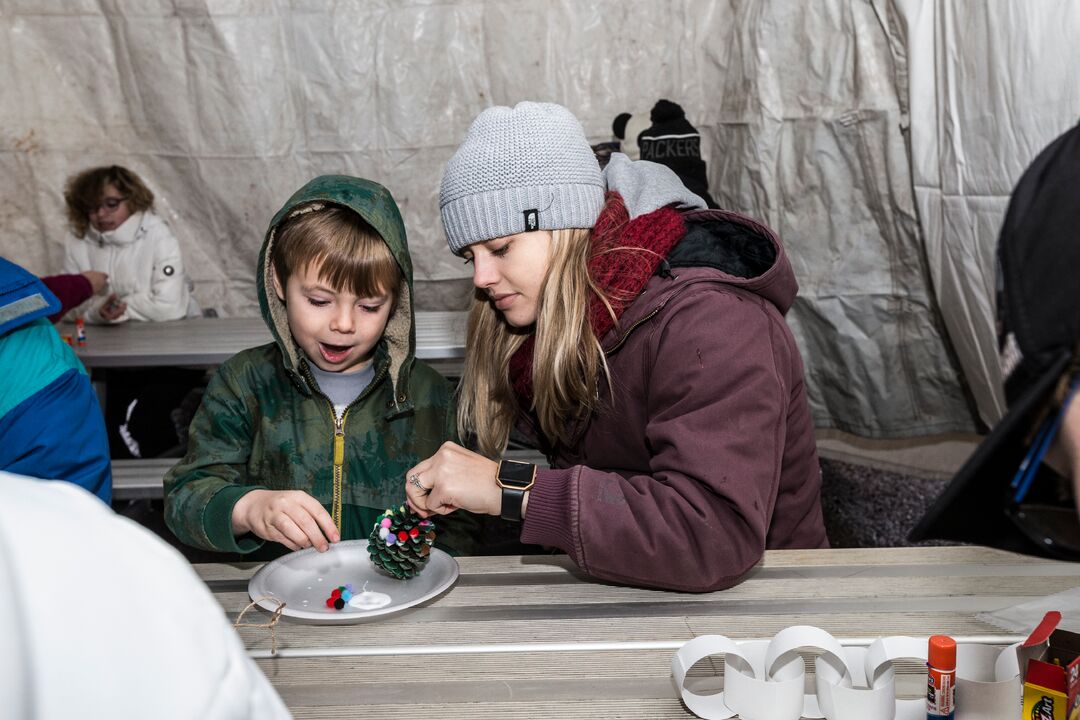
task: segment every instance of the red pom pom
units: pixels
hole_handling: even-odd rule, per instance
[[[335,588],[331,593],[330,597],[333,599],[340,597],[341,593],[341,589]]]
[[[403,542],[407,540],[409,536],[407,535],[409,534],[404,531],[400,531],[397,533],[397,537],[400,542]]]
[[[419,535],[419,530],[415,527],[414,527],[410,529],[409,534],[410,537],[415,538]]]
[[[326,606],[330,608],[333,608],[334,604],[334,599],[333,597],[326,599]]]

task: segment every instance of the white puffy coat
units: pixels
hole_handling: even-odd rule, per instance
[[[72,274],[94,269],[109,275],[109,291],[92,298],[79,311],[84,313],[89,323],[105,323],[100,311],[109,293],[115,293],[127,306],[125,313],[113,322],[122,322],[127,320],[158,321],[174,320],[199,314],[198,307],[191,296],[178,241],[166,223],[150,210],[133,214],[115,230],[102,233],[91,227],[83,238],[71,236],[67,239],[64,271]]]

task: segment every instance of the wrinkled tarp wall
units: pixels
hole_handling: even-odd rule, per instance
[[[1004,402],[995,328],[996,240],[1011,192],[1025,168],[1051,141],[1080,119],[1080,4],[1074,0],[994,1],[901,0],[900,5],[906,26],[911,83],[911,133],[913,180],[934,289],[948,332],[983,421],[990,426],[1003,415]]]
[[[815,421],[866,435],[905,435],[971,429],[972,421],[935,310],[915,202],[907,143],[908,48],[926,40],[903,35],[902,11],[886,0],[730,1],[691,0],[399,2],[125,1],[0,1],[0,251],[41,273],[58,270],[64,235],[62,185],[76,169],[117,162],[132,167],[158,192],[163,213],[182,239],[200,302],[228,314],[254,313],[254,263],[265,224],[282,201],[303,182],[319,173],[346,173],[375,178],[389,187],[402,207],[415,259],[419,301],[426,307],[460,307],[467,294],[466,269],[445,250],[436,206],[440,171],[473,117],[486,106],[530,99],[555,100],[575,110],[593,141],[609,139],[611,119],[620,111],[645,112],[660,96],[679,101],[704,136],[713,194],[722,205],[762,218],[779,230],[788,247],[803,291],[790,317],[804,353]],[[953,53],[962,29],[934,24],[931,31],[953,33],[930,46]],[[1016,25],[964,41],[992,47]],[[992,243],[997,224],[988,220],[977,241]],[[953,54],[924,69],[936,74]]]

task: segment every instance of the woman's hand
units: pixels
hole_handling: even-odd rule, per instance
[[[329,543],[340,541],[340,534],[328,512],[317,500],[306,492],[297,490],[277,491],[259,489],[246,493],[237,501],[232,514],[232,529],[235,536],[250,532],[263,539],[280,543],[294,551],[313,546],[321,553],[329,549]]]
[[[497,515],[501,512],[502,492],[496,482],[498,463],[450,442],[445,442],[432,457],[423,461],[406,473],[405,489],[409,506],[423,518],[435,514],[447,514],[459,508],[475,513]]]

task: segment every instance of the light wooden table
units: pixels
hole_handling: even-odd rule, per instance
[[[267,343],[271,340],[270,332],[261,317],[197,318],[165,322],[129,322],[116,325],[86,325],[86,346],[76,348],[76,352],[87,368],[181,366],[211,366],[220,364],[241,350]],[[418,311],[416,315],[417,357],[430,362],[440,371],[459,371],[464,354],[466,313],[453,311]],[[73,333],[73,325],[63,325],[63,333]]]
[[[241,628],[241,638],[297,718],[461,719],[550,718],[625,718],[649,720],[692,717],[677,698],[669,675],[673,650],[700,634],[722,634],[734,638],[770,638],[784,627],[807,623],[827,630],[843,642],[865,644],[880,636],[948,633],[962,640],[1004,645],[1018,638],[975,619],[975,615],[1080,585],[1080,565],[1041,560],[975,547],[810,551],[771,551],[745,582],[724,592],[695,595],[612,586],[583,579],[565,556],[458,558],[462,575],[447,593],[423,606],[365,624],[338,626],[301,624],[284,618],[277,628],[279,655],[271,658],[268,630]],[[258,565],[195,565],[231,619],[247,604],[246,584]],[[909,687],[925,692],[919,666],[907,667]],[[705,677],[717,673],[699,663],[694,672]]]

